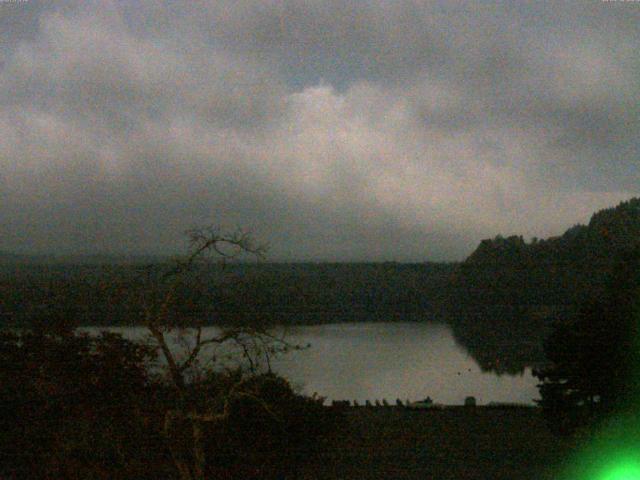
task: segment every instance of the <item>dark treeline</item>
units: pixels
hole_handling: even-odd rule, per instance
[[[222,268],[217,264],[204,265],[180,288],[182,316],[200,319],[211,325],[230,322],[238,315],[261,315],[277,323],[309,324],[360,321],[425,320],[434,315],[446,296],[446,287],[455,264],[316,264],[234,263]],[[0,287],[3,300],[1,312],[6,324],[22,325],[53,309],[75,317],[82,325],[129,325],[138,323],[132,308],[138,297],[147,291],[162,267],[158,263],[150,267],[141,264],[59,265],[6,264],[0,268]]]
[[[577,225],[567,230],[562,236],[527,242],[520,236],[503,237],[499,235],[492,240],[484,240],[465,262],[457,268],[450,285],[449,320],[457,337],[483,368],[514,373],[525,366],[545,361],[543,342],[550,332],[552,325],[574,316],[586,301],[603,296],[616,271],[616,264],[621,256],[640,247],[640,199],[636,198],[593,214],[588,225]]]

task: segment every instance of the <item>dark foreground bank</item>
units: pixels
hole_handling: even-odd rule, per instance
[[[298,477],[312,479],[453,479],[503,479],[508,480],[527,479],[536,480],[556,478],[557,466],[567,459],[569,448],[550,433],[540,410],[533,408],[450,407],[442,410],[416,411],[392,408],[345,408],[341,435],[319,461],[307,464]]]

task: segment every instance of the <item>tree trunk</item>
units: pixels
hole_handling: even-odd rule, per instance
[[[202,425],[199,420],[194,418],[192,421],[193,445],[194,479],[195,480],[205,480],[206,457],[203,442],[203,436]]]
[[[199,480],[205,477],[195,477],[192,473],[191,462],[189,456],[189,449],[185,448],[184,441],[185,417],[183,413],[178,411],[168,410],[165,415],[165,420],[163,432],[174,464],[178,472],[180,480]],[[181,438],[183,441],[179,441]]]

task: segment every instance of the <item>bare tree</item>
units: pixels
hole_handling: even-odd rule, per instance
[[[271,333],[267,326],[253,318],[211,331],[204,328],[204,321],[200,319],[186,324],[175,316],[173,310],[179,300],[177,293],[187,279],[193,282],[200,270],[216,263],[224,267],[228,261],[247,255],[262,259],[267,247],[256,243],[249,234],[241,230],[226,234],[213,227],[193,229],[187,232],[190,242],[189,254],[178,260],[155,277],[155,284],[150,288],[145,289],[142,300],[143,321],[156,343],[166,364],[168,379],[174,390],[176,399],[174,406],[166,411],[163,430],[181,480],[200,480],[205,478],[206,459],[203,437],[205,425],[209,428],[216,428],[229,418],[231,401],[240,397],[251,397],[270,413],[269,405],[252,393],[250,386],[251,374],[256,373],[263,361],[270,371],[269,359],[272,354],[298,347],[290,345],[282,338]],[[199,376],[193,374],[202,365],[201,360],[208,348],[223,345],[233,345],[247,364],[248,376],[241,371],[228,377],[234,379],[224,390],[221,400],[203,405],[193,399],[193,392]],[[188,339],[183,342],[185,349],[180,356],[175,348],[175,337]],[[214,358],[209,354],[209,369],[215,368]],[[185,436],[189,439],[185,448]]]

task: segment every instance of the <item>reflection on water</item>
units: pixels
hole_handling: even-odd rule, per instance
[[[273,361],[273,369],[286,377],[306,394],[315,392],[330,399],[369,400],[386,399],[392,404],[396,398],[416,400],[430,396],[436,402],[447,404],[462,404],[466,396],[475,396],[480,404],[492,401],[528,403],[539,397],[535,379],[527,367],[521,375],[499,375],[483,371],[455,340],[449,326],[433,323],[346,323],[288,328],[287,338],[290,342],[302,345],[310,343],[311,348],[290,353]],[[141,340],[146,336],[143,328],[115,328],[110,330],[123,332],[128,338]]]
[[[415,400],[430,396],[437,402],[448,404],[461,404],[466,396],[474,395],[481,404],[493,401],[531,403],[533,398],[538,398],[536,381],[528,368],[520,375],[513,376],[482,372],[477,363],[456,343],[448,326],[434,323],[360,323],[356,324],[339,324],[301,327],[291,331],[289,337],[294,342],[312,344],[310,349],[293,353],[274,362],[275,369],[284,374],[294,383],[299,382],[307,393],[317,392],[332,399],[371,400],[385,398],[391,402],[397,398]]]

